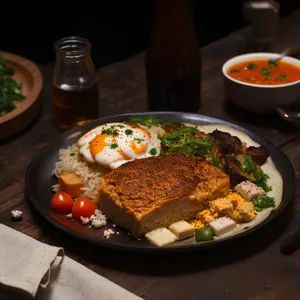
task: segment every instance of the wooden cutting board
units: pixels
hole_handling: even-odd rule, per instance
[[[0,140],[3,140],[21,131],[30,124],[40,111],[41,105],[40,95],[42,90],[43,82],[43,77],[37,65],[25,58],[14,54],[0,51],[0,56],[4,57],[6,65],[13,68],[15,72],[13,78],[18,82],[23,82],[22,93],[27,97],[22,101],[15,101],[16,108],[3,116],[0,116]]]

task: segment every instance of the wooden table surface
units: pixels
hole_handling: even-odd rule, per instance
[[[254,236],[248,237],[228,246],[204,252],[185,255],[159,256],[140,255],[110,251],[85,244],[61,233],[48,224],[30,208],[26,195],[24,176],[29,162],[42,149],[61,134],[53,125],[50,107],[51,97],[51,84],[53,65],[40,66],[44,79],[43,99],[44,105],[42,112],[30,127],[18,135],[0,144],[0,222],[36,239],[49,244],[64,247],[66,254],[98,273],[145,299],[152,300],[207,299],[254,300],[267,299],[300,299],[300,250],[292,255],[283,255],[280,251],[280,244],[283,239],[294,227],[299,226],[300,195],[298,188],[291,204],[277,220]],[[229,57],[249,51],[248,39],[249,29],[244,29],[220,40],[201,49],[203,60],[202,102],[201,113],[225,119],[237,123],[255,131],[267,138],[282,150],[290,159],[295,169],[298,185],[300,178],[300,142],[299,125],[286,123],[276,115],[260,116],[250,114],[228,104],[223,89],[221,66]],[[102,114],[107,115],[118,113],[143,111],[147,109],[143,62],[144,53],[142,53],[127,60],[105,67],[98,71],[101,94]],[[300,37],[300,11],[281,21],[281,29],[284,34],[280,34],[274,49],[281,51],[285,45],[292,43]],[[23,220],[19,222],[11,222],[10,212],[14,209],[23,210]]]

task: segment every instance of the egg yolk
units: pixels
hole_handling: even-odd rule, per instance
[[[118,150],[119,154],[121,155],[124,160],[129,160],[132,158],[128,156],[121,150]]]
[[[139,144],[139,146],[136,142],[132,141],[131,143],[131,147],[135,153],[136,154],[138,155],[143,153],[146,152],[147,148],[147,145],[145,144]]]
[[[102,152],[104,148],[107,144],[106,139],[109,135],[105,134],[100,134],[102,135],[98,135],[91,141],[90,145],[90,149],[92,157],[95,158],[95,157],[98,153]]]

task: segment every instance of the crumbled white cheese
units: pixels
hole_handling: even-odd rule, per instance
[[[86,217],[86,218],[81,216],[80,218],[83,224],[85,225],[89,223],[90,219]]]
[[[18,210],[13,210],[11,211],[11,215],[13,219],[14,220],[21,220],[22,218],[23,212]]]
[[[65,216],[69,219],[72,219],[73,218],[72,213],[70,213]]]
[[[254,183],[250,181],[246,180],[247,181],[243,181],[234,187],[234,190],[241,195],[241,196],[250,201],[254,198],[262,195],[266,193],[265,192],[262,188],[258,186]]]
[[[115,233],[115,231],[111,229],[106,229],[108,230],[104,230],[104,237],[108,239],[108,237],[109,239],[111,235]]]
[[[95,218],[91,220],[92,227],[95,228],[100,228],[106,225],[106,220],[103,220]]]
[[[181,240],[194,236],[195,232],[195,227],[189,223],[184,220],[180,220],[182,221],[175,222],[171,224],[168,228],[173,234],[175,234],[178,240]]]
[[[93,228],[100,228],[106,225],[107,221],[105,220],[107,219],[105,215],[98,209],[96,209],[95,214],[91,216],[90,221]]]
[[[160,228],[155,229],[145,234],[145,238],[149,241],[156,246],[161,247],[172,243],[176,241],[177,239],[176,235],[171,232],[171,231],[164,227],[160,227]]]

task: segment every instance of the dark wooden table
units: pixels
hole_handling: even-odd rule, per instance
[[[298,213],[300,209],[300,195],[298,189],[291,204],[280,217],[260,232],[233,244],[205,252],[167,256],[150,256],[110,251],[85,244],[59,232],[39,217],[29,205],[24,184],[24,176],[29,162],[43,148],[61,134],[53,125],[50,107],[51,95],[51,82],[53,65],[40,66],[44,77],[43,99],[44,103],[43,111],[30,127],[16,136],[0,144],[0,222],[45,243],[64,247],[66,254],[98,273],[104,276],[143,298],[151,300],[168,299],[228,299],[232,300],[265,299],[300,299],[300,251],[288,256],[283,255],[280,251],[280,244],[284,237],[295,227],[300,225]],[[235,55],[249,51],[249,29],[246,28],[201,49],[203,60],[202,104],[201,113],[222,118],[240,124],[261,134],[270,140],[288,156],[295,168],[298,184],[300,179],[300,142],[299,125],[285,123],[277,115],[259,116],[245,112],[227,103],[223,88],[221,67],[225,60]],[[98,72],[103,116],[118,113],[143,111],[147,109],[143,62],[144,53],[103,68]],[[274,49],[280,51],[287,45],[300,38],[300,11],[282,20],[281,29],[284,34],[280,34]],[[23,211],[23,222],[11,222],[10,212],[15,208]]]

